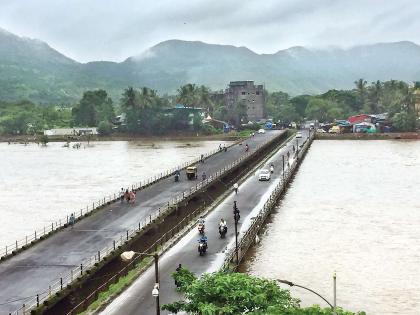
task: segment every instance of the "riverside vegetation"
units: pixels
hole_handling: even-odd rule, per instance
[[[123,92],[120,100],[116,104],[104,89],[85,91],[80,101],[73,105],[38,105],[29,101],[11,102],[0,102],[0,134],[6,135],[19,134],[40,134],[45,129],[65,127],[98,127],[99,134],[108,135],[114,131],[116,114],[125,113],[127,118],[125,124],[118,126],[118,132],[143,135],[160,135],[178,131],[192,130],[204,134],[212,134],[222,132],[209,125],[203,125],[199,112],[192,110],[181,110],[169,111],[177,102],[192,108],[199,107],[209,112],[213,118],[229,122],[240,121],[248,121],[244,104],[238,103],[235,111],[229,112],[224,104],[213,100],[211,96],[211,91],[208,87],[187,84],[178,88],[177,95],[168,95],[160,96],[156,91],[146,87],[138,88],[128,87]],[[416,117],[414,108],[415,91],[420,88],[420,83],[416,82],[412,88],[406,82],[393,80],[384,82],[378,81],[368,84],[364,79],[358,79],[353,90],[331,90],[319,95],[303,95],[291,97],[285,92],[268,92],[265,110],[267,116],[284,124],[294,121],[299,122],[305,119],[316,119],[322,122],[330,122],[336,119],[344,119],[351,115],[362,113],[378,114],[386,112],[396,131],[411,131],[416,129]]]
[[[169,304],[164,305],[162,308],[175,313],[182,311],[192,314],[201,314],[214,315],[219,314],[288,315],[333,315],[332,308],[321,308],[317,304],[306,308],[302,308],[298,299],[292,297],[289,291],[280,288],[274,280],[261,279],[241,273],[228,273],[220,272],[205,274],[199,278],[185,268],[182,268],[172,275],[179,286],[178,290],[184,294],[185,299]],[[364,311],[355,313],[338,308],[336,315],[366,315]]]

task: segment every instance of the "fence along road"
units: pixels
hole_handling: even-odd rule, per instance
[[[48,294],[48,288],[64,274],[70,274],[70,270],[77,270],[82,262],[84,266],[94,263],[97,258],[97,252],[105,247],[112,247],[112,243],[117,239],[124,241],[128,230],[134,226],[146,224],[151,216],[155,217],[159,209],[165,207],[169,201],[196,186],[198,181],[188,181],[183,171],[180,182],[174,183],[174,177],[166,178],[144,189],[138,191],[135,205],[117,202],[105,207],[101,210],[75,224],[74,229],[66,228],[37,244],[0,264],[0,314],[7,314],[20,308],[19,314],[23,314],[22,305],[34,300],[38,294],[44,296]],[[244,155],[244,146],[236,144],[226,151],[210,156],[204,163],[198,165],[199,177],[203,171],[209,176]],[[251,152],[261,145],[279,136],[284,131],[272,131],[265,134],[260,134],[246,140],[250,147]]]
[[[208,250],[206,254],[200,257],[197,250],[199,237],[196,227],[186,235],[172,248],[159,259],[160,292],[159,297],[161,305],[182,299],[182,295],[177,292],[171,275],[179,263],[190,270],[199,275],[206,272],[212,272],[224,267],[226,261],[231,261],[234,243],[233,201],[236,200],[241,216],[238,226],[239,239],[245,234],[252,222],[251,218],[256,217],[270,196],[282,183],[282,156],[285,156],[285,167],[287,171],[287,152],[289,152],[291,168],[296,163],[293,148],[298,140],[300,146],[307,141],[308,132],[304,131],[302,139],[294,139],[268,159],[263,168],[269,168],[270,163],[274,163],[275,168],[271,180],[266,182],[258,182],[257,172],[240,185],[238,194],[232,193],[206,217],[205,228],[208,239]],[[117,298],[103,311],[100,315],[118,315],[155,314],[155,300],[151,293],[155,281],[154,274],[154,267],[152,266],[123,293]],[[225,238],[221,239],[218,232],[218,225],[221,218],[227,220],[228,230]],[[165,311],[161,311],[161,314],[170,314]],[[230,250],[226,251],[227,246]]]

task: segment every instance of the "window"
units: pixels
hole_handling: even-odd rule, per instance
[[[257,90],[256,95],[260,95],[260,92],[258,91]]]
[[[243,92],[240,94],[245,95],[246,95],[246,92]]]

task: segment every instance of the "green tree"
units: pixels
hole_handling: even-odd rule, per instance
[[[366,87],[367,85],[367,81],[363,79],[360,79],[354,82],[355,86],[356,84],[357,98],[357,110],[358,110],[362,109],[365,105],[367,91]]]
[[[72,113],[75,124],[81,126],[97,126],[100,121],[111,121],[115,116],[114,110],[111,98],[109,98],[106,91],[102,90],[96,90],[92,91],[85,91],[82,98],[79,102],[72,110]]]
[[[179,286],[179,290],[184,294],[184,299],[173,303],[164,305],[162,309],[176,313],[182,311],[192,314],[215,315],[222,314],[226,315],[233,314],[274,315],[332,315],[331,307],[323,309],[316,305],[302,309],[299,304],[299,300],[291,297],[290,292],[279,287],[276,282],[268,280],[261,279],[240,273],[228,273],[218,272],[204,275],[199,279],[187,269],[181,267],[181,270],[171,274]],[[364,312],[354,313],[338,308],[337,315],[366,315]]]
[[[311,119],[315,119],[321,122],[330,122],[334,120],[334,119],[338,119],[342,118],[343,113],[341,109],[339,108],[337,104],[331,101],[318,98],[312,98],[309,102],[305,112],[307,118]]]
[[[98,125],[98,126],[97,130],[100,135],[110,135],[112,132],[112,127],[113,127],[112,123],[111,123],[107,121],[101,121]]]
[[[264,311],[268,309],[271,305],[276,305],[278,309],[284,310],[298,308],[298,300],[291,297],[289,291],[280,289],[274,281],[265,280],[238,273],[231,273],[227,274],[219,272],[220,273],[204,274],[199,280],[188,275],[190,281],[184,281],[181,286],[181,290],[185,296],[185,301],[181,301],[170,304],[164,305],[163,309],[173,312],[183,311],[194,314],[240,314],[257,310]]]

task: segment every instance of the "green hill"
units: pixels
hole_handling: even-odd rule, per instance
[[[80,63],[61,54],[42,41],[19,37],[0,29],[0,99],[5,100],[27,99],[40,103],[72,103],[79,99],[85,90],[99,88],[106,89],[116,102],[119,98],[122,89],[130,85],[135,87],[146,86],[155,89],[160,93],[175,93],[179,86],[188,83],[204,84],[216,90],[225,88],[230,80],[252,80],[264,84],[270,91],[281,90],[293,95],[319,93],[333,88],[340,89],[351,88],[356,79],[363,78],[369,81],[394,79],[408,81],[420,80],[420,46],[410,42],[385,43],[355,47],[350,49],[331,49],[315,50],[302,47],[295,47],[272,54],[257,54],[245,47],[238,47],[177,40],[170,40],[157,44],[139,55],[131,57],[120,63],[110,62],[98,62]]]

